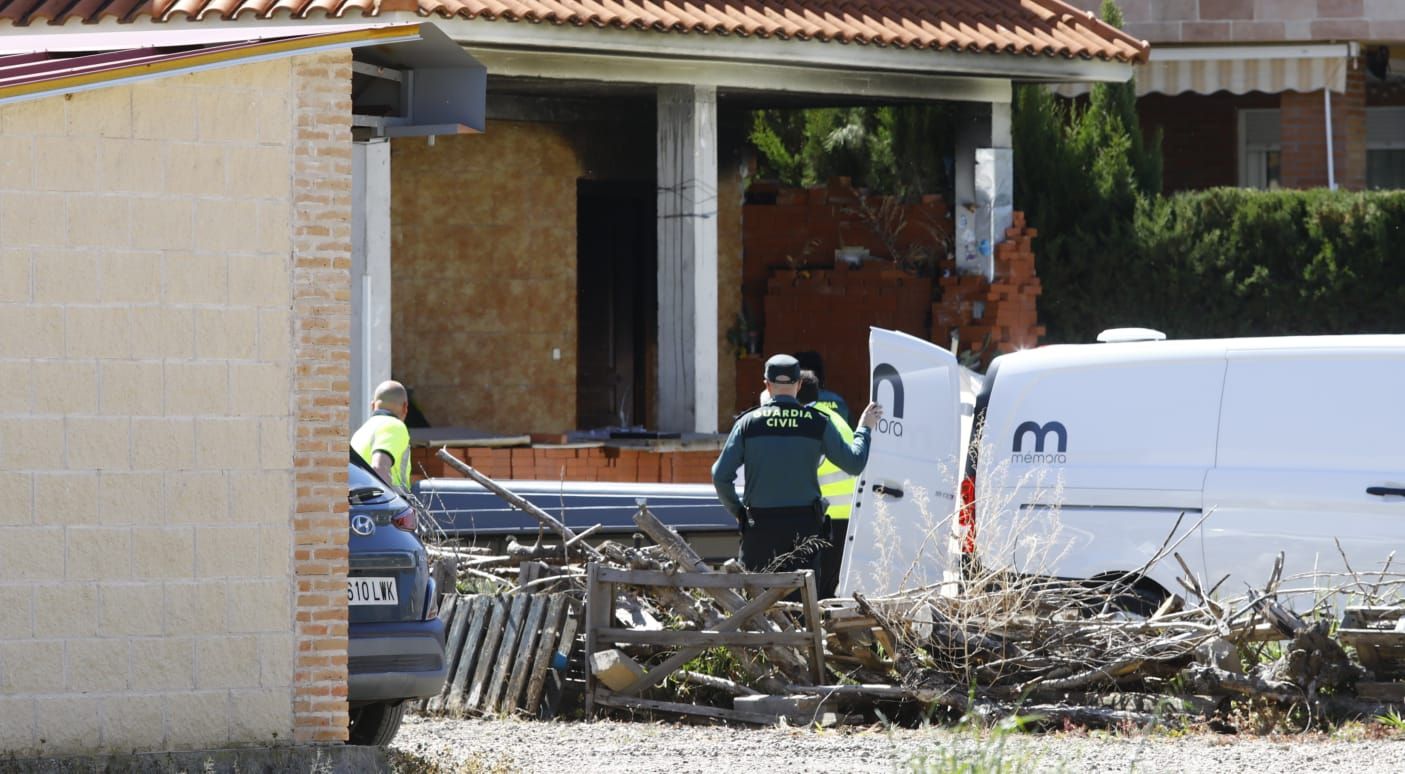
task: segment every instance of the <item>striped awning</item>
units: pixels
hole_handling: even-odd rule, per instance
[[[1206,94],[1225,92],[1236,94],[1250,93],[1313,92],[1325,89],[1337,92],[1345,92],[1347,73],[1357,53],[1356,44],[1306,44],[1298,45],[1211,47],[1158,47],[1150,51],[1150,60],[1135,67],[1135,83],[1138,96],[1156,93],[1170,95],[1187,93]],[[1055,86],[1057,93],[1070,97],[1086,93],[1090,87],[1086,82]]]

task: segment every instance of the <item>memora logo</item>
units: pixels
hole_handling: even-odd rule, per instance
[[[872,394],[871,401],[878,402],[880,385],[886,383],[891,386],[893,396],[890,412],[879,420],[877,427],[878,433],[902,437],[903,431],[901,420],[904,415],[904,387],[900,374],[892,364],[880,363],[874,369],[872,377]]]
[[[1012,444],[1011,462],[1027,464],[1044,463],[1066,463],[1066,455],[1068,443],[1068,434],[1064,425],[1056,420],[1041,425],[1032,421],[1025,421],[1016,428]],[[1025,438],[1032,435],[1034,440],[1033,452],[1025,452],[1023,446]],[[1046,441],[1051,434],[1056,438],[1056,451],[1046,451]]]

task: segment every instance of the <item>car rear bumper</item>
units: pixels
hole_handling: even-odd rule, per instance
[[[446,679],[445,641],[444,622],[437,617],[428,621],[354,624],[349,627],[348,652],[348,701],[353,703],[430,697],[439,693]]]

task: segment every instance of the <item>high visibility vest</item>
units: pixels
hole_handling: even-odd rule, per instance
[[[827,459],[823,459],[817,470],[817,474],[821,495],[830,503],[826,513],[832,519],[848,519],[850,516],[857,477],[852,476]],[[819,404],[812,404],[812,407],[824,413],[836,427],[846,444],[853,444],[854,433],[845,420],[835,411]]]
[[[373,464],[373,454],[378,450],[392,456],[391,483],[405,491],[410,489],[409,465],[408,461],[410,438],[406,425],[397,417],[386,411],[375,411],[351,438],[350,446],[369,464]]]

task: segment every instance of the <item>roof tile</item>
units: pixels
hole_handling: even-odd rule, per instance
[[[887,47],[1016,54],[1140,62],[1146,59],[1148,45],[1058,0],[412,0],[422,16],[701,34],[825,41]],[[176,19],[297,18],[377,16],[382,8],[404,8],[407,4],[385,0],[77,0],[0,0],[0,21],[19,26],[40,23],[96,22],[109,19],[125,23],[144,17],[164,22]]]

